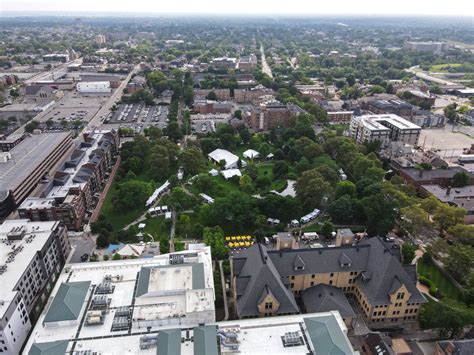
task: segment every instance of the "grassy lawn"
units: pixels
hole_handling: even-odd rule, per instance
[[[115,231],[119,231],[125,226],[132,222],[142,214],[146,210],[145,206],[132,209],[126,212],[117,213],[114,209],[112,200],[117,192],[116,187],[117,183],[114,181],[105,199],[102,207],[101,212],[106,218],[113,226]]]
[[[144,233],[148,233],[154,236],[156,241],[156,237],[163,236],[169,236],[170,228],[170,224],[171,222],[166,221],[163,216],[156,216],[158,217],[153,217],[148,219],[141,223],[146,223],[146,227],[144,229]]]
[[[417,264],[418,273],[434,282],[435,284],[444,296],[455,300],[460,300],[461,295],[459,290],[454,286],[448,278],[443,275],[433,263],[424,261],[420,258]]]
[[[461,63],[447,63],[445,64],[440,64],[432,65],[430,69],[430,71],[435,72],[448,72],[448,69],[458,67],[462,65]]]

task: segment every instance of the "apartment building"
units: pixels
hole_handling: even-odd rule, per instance
[[[233,108],[232,103],[230,102],[221,102],[206,100],[195,100],[193,106],[194,111],[200,114],[214,114],[231,113]]]
[[[250,128],[256,131],[266,131],[281,126],[288,127],[293,119],[299,115],[306,112],[298,106],[291,104],[283,104],[278,101],[269,101],[260,104],[258,107],[254,106],[248,111],[244,112],[243,118]]]
[[[412,105],[401,100],[392,100],[394,99],[387,100],[383,100],[374,100],[370,101],[363,106],[363,108],[368,110],[376,114],[395,114],[403,117],[408,118],[412,117],[414,109]]]
[[[234,89],[234,98],[237,103],[248,103],[257,104],[264,101],[268,101],[268,98],[273,97],[274,93],[272,89],[267,88],[262,85],[259,85],[252,88],[242,89]]]
[[[210,66],[216,68],[221,68],[232,69],[236,68],[237,62],[237,58],[227,57],[215,57],[217,58],[213,58],[210,62]]]
[[[431,52],[436,54],[440,54],[444,51],[448,49],[449,47],[447,43],[440,42],[436,42],[428,41],[424,42],[406,41],[403,48],[416,51],[427,52]]]
[[[47,296],[52,288],[70,252],[70,246],[67,236],[67,229],[59,222],[32,222],[28,220],[9,220],[0,225],[0,279],[3,285],[0,291],[0,353],[8,355],[18,355],[35,320],[38,316],[46,300]]]
[[[71,230],[78,231],[88,219],[93,210],[97,196],[101,191],[115,162],[118,153],[119,137],[115,130],[96,130],[83,134],[83,140],[64,163],[60,169],[54,173],[50,183],[46,185],[39,197],[29,197],[19,206],[18,211],[21,218],[26,218],[36,221],[45,221],[60,220]]]
[[[0,218],[5,217],[29,195],[37,185],[40,180],[72,149],[72,140],[70,132],[62,132],[58,133],[46,133],[29,135],[7,153],[4,159],[0,159]]]
[[[252,70],[256,68],[258,63],[256,54],[251,54],[251,55],[244,57],[240,57],[238,60],[236,68],[240,70]]]
[[[140,353],[140,337],[144,335],[156,335],[161,329],[174,329],[182,327],[188,329],[215,322],[214,289],[211,254],[210,247],[198,246],[192,250],[184,251],[147,258],[66,265],[51,294],[47,305],[38,320],[25,347],[24,354],[37,354],[36,350],[51,344],[63,345],[72,347],[71,353],[76,349],[99,351],[104,353],[123,354],[131,345],[136,349],[129,353]],[[104,339],[113,339],[113,346],[102,348]],[[87,339],[99,342],[82,342]],[[160,346],[160,351],[167,348]]]
[[[323,307],[319,298],[314,299],[316,294],[331,294],[330,290],[324,289],[311,291],[311,288],[323,285],[341,290],[344,295],[353,297],[369,325],[373,327],[402,324],[416,321],[421,304],[427,302],[416,287],[416,273],[414,267],[402,265],[394,252],[390,249],[378,238],[363,239],[359,244],[349,246],[285,250],[269,250],[259,243],[231,258],[231,288],[236,307],[236,317],[247,318],[293,314],[301,312],[296,299],[302,299],[304,308]],[[332,300],[342,298],[333,291]],[[314,292],[313,297],[304,297],[309,292]],[[350,324],[350,314],[345,321]],[[304,303],[308,298],[311,304]],[[334,306],[342,303],[334,302]],[[345,305],[341,311],[347,310]]]
[[[421,127],[395,114],[384,114],[380,115],[373,115],[357,116],[353,117],[350,123],[350,135],[360,144],[377,140],[382,142],[382,144],[386,144],[389,142],[401,142],[405,144],[417,145],[421,131]]]
[[[327,114],[329,122],[334,123],[346,123],[350,122],[353,116],[353,111],[334,111],[332,112],[327,112]]]
[[[213,91],[216,95],[217,100],[222,101],[227,101],[231,99],[230,93],[230,89],[195,89],[194,91],[194,95],[196,100],[202,99],[206,99],[208,95]]]

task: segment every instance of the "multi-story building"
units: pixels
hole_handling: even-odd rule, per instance
[[[474,173],[470,172],[462,167],[460,166],[455,166],[445,169],[437,169],[427,170],[412,168],[403,168],[399,170],[400,175],[405,181],[405,182],[415,186],[416,189],[420,189],[422,185],[437,185],[444,187],[453,186],[454,178],[456,174],[464,172],[469,175],[469,185],[474,185]]]
[[[374,326],[398,325],[417,320],[420,305],[427,302],[416,287],[416,273],[413,266],[403,266],[395,253],[378,238],[363,239],[359,244],[349,246],[285,250],[270,250],[258,243],[240,254],[234,255],[231,259],[231,287],[238,318],[248,318],[300,313],[297,300],[301,298],[306,309],[304,294],[316,286],[325,285],[338,288],[345,294],[353,297],[369,325]],[[309,308],[313,309],[319,305],[312,303]],[[308,297],[314,302],[319,303],[312,297]],[[324,290],[316,292],[322,294]],[[345,321],[350,322],[349,318]]]
[[[417,145],[421,130],[421,127],[401,117],[394,114],[385,114],[383,115],[376,115],[354,116],[350,123],[350,135],[360,144],[365,142],[380,141],[384,144],[391,142],[400,142],[412,145]]]
[[[373,100],[368,102],[365,106],[363,104],[362,108],[370,111],[376,114],[389,114],[387,113],[395,114],[401,116],[405,118],[409,118],[413,115],[414,107],[411,105],[401,100],[395,100]]]
[[[210,66],[216,68],[221,68],[232,69],[236,68],[237,60],[237,58],[223,57],[216,57],[218,58],[213,58],[210,63]]]
[[[242,70],[252,70],[256,68],[258,63],[256,54],[252,54],[247,57],[239,57],[237,65],[237,69]]]
[[[2,354],[13,355],[19,354],[34,321],[38,316],[70,252],[70,246],[67,236],[67,229],[59,222],[31,222],[27,220],[9,220],[0,225],[0,279],[3,285],[0,291],[0,349]]]
[[[95,42],[97,45],[101,45],[106,43],[106,39],[104,35],[102,34],[100,34],[95,36]]]
[[[221,102],[206,100],[195,100],[193,107],[194,111],[201,114],[209,114],[228,113],[232,113],[232,102]]]
[[[69,54],[54,53],[52,54],[47,54],[42,57],[44,63],[45,62],[60,62],[65,63],[71,60]]]
[[[62,132],[60,133],[45,133],[34,135],[29,135],[23,140],[9,151],[6,159],[0,161],[0,218],[7,216],[12,210],[12,208],[18,206],[33,190],[41,179],[69,152],[72,147],[72,140],[70,132]]]
[[[94,206],[95,194],[99,194],[108,177],[108,173],[114,164],[117,153],[119,142],[118,133],[114,130],[101,131],[97,130],[84,133],[83,140],[62,167],[54,173],[50,183],[46,185],[39,197],[29,197],[19,206],[18,211],[21,218],[26,218],[36,221],[43,221],[60,220],[71,230],[78,231],[87,220]]]
[[[273,97],[274,93],[272,89],[267,88],[262,85],[257,86],[252,88],[242,89],[234,89],[234,98],[237,103],[246,103],[246,102],[255,104],[263,101],[267,101],[269,97]]]
[[[227,101],[231,99],[230,93],[230,89],[195,89],[194,91],[194,95],[196,100],[202,99],[206,99],[208,95],[212,92],[214,92],[218,101]]]
[[[439,42],[431,42],[433,41],[423,42],[408,41],[404,43],[404,48],[406,49],[425,52],[431,52],[436,54],[440,54],[447,49],[448,49],[448,45],[447,43]]]
[[[25,348],[25,354],[35,354],[34,350],[43,347],[45,343],[55,342],[59,344],[63,342],[74,349],[92,350],[97,351],[96,346],[104,346],[103,342],[83,343],[86,339],[114,339],[115,345],[102,352],[119,354],[128,353],[126,349],[132,346],[139,348],[140,337],[144,335],[156,335],[160,330],[168,328],[190,328],[215,322],[214,287],[210,247],[199,246],[191,250],[147,258],[66,265],[52,292],[47,306],[39,318]],[[117,342],[122,342],[117,351]],[[130,353],[140,352],[136,350]]]
[[[298,106],[291,104],[283,104],[278,101],[270,101],[268,102],[262,103],[257,107],[253,107],[248,111],[244,112],[243,118],[250,128],[256,131],[264,131],[281,126],[288,127],[293,119],[299,115],[306,112]]]
[[[350,122],[353,116],[353,111],[334,111],[332,112],[327,112],[327,114],[329,122],[334,123],[346,123]]]

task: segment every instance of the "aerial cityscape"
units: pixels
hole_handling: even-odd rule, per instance
[[[139,0],[67,3],[54,0],[6,1],[0,5],[0,302],[0,355],[98,355],[147,354],[170,355],[267,354],[362,355],[474,355],[474,32],[472,4],[464,0],[454,0],[447,9],[403,0],[398,4],[344,1],[332,4],[252,2],[244,0],[226,7],[214,1],[161,4]]]

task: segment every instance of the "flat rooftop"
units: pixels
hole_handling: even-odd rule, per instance
[[[388,128],[384,124],[385,122],[390,124],[398,128],[403,130],[410,129],[410,130],[415,129],[421,130],[421,127],[397,115],[393,114],[382,114],[378,115],[364,115],[359,118],[361,121],[367,128],[377,130],[384,128]]]
[[[203,247],[195,250],[162,255],[149,258],[74,264],[67,264],[60,275],[47,303],[32,332],[25,349],[26,354],[34,342],[39,343],[67,340],[74,342],[90,341],[109,338],[118,339],[126,337],[123,343],[118,348],[113,344],[108,345],[117,350],[116,354],[124,354],[123,350],[129,346],[129,337],[149,331],[156,332],[166,324],[168,328],[177,327],[183,324],[197,325],[202,320],[196,315],[200,312],[212,313],[211,323],[215,321],[214,300],[214,285],[210,247]],[[90,287],[83,303],[77,322],[58,326],[44,323],[46,315],[62,284],[90,282]],[[97,293],[99,285],[110,284],[112,293],[103,294],[108,301],[108,305],[101,324],[88,325],[83,322],[91,313],[89,300],[101,295]],[[123,308],[129,310],[128,322],[123,330],[112,330],[112,325]],[[100,344],[108,344],[98,341],[104,353],[111,353]],[[201,280],[196,283],[195,278]],[[149,323],[156,320],[156,324]]]
[[[167,326],[148,332],[117,335],[113,337],[94,337],[86,339],[64,339],[67,343],[67,350],[88,350],[100,353],[113,355],[132,354],[156,355],[158,346],[159,354],[174,355],[179,354],[183,355],[246,354],[306,354],[311,352],[320,355],[340,354],[347,355],[356,354],[347,337],[347,329],[341,317],[337,311],[276,317],[271,317],[213,323],[198,327],[183,328]],[[149,347],[139,347],[145,343],[145,335],[148,340]],[[30,340],[26,349],[26,355],[30,345]]]
[[[20,143],[10,150],[11,159],[5,163],[0,163],[0,190],[13,190],[21,184],[46,158],[52,152],[56,149],[58,145],[70,135],[70,132],[60,132],[58,133],[44,133],[36,135],[31,135],[27,137]]]
[[[6,220],[0,227],[0,279],[4,287],[0,288],[0,318],[2,318],[4,313],[15,296],[17,291],[13,290],[27,267],[36,255],[37,252],[42,249],[54,229],[59,222],[31,222],[26,219],[20,219],[16,220]],[[23,237],[18,240],[13,240],[14,236]]]

